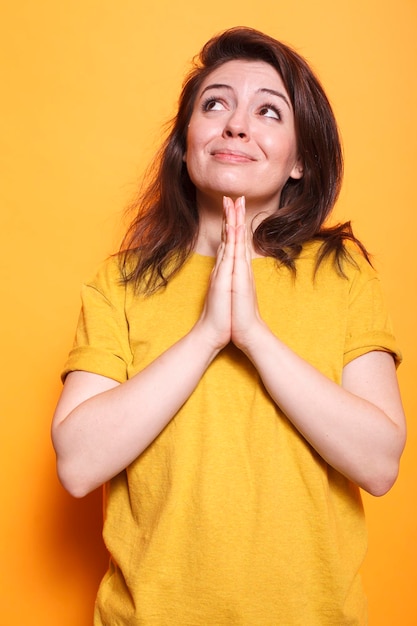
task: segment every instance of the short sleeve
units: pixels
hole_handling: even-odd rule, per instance
[[[351,286],[349,304],[344,357],[344,364],[348,363],[359,356],[374,350],[382,350],[392,353],[397,365],[401,362],[402,358],[393,330],[391,319],[388,313],[380,280],[378,276],[371,267],[363,262],[357,272],[356,277]]]
[[[127,367],[131,360],[131,353],[129,342],[128,326],[125,314],[125,301],[126,287],[120,282],[120,274],[117,259],[112,257],[103,264],[93,280],[83,285],[81,291],[81,298],[82,304],[75,336],[75,340],[62,373],[62,381],[69,372],[77,370],[87,371],[111,378],[123,383],[127,377]]]

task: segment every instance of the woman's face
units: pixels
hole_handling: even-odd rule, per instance
[[[187,134],[187,149],[184,157],[189,175],[197,190],[197,199],[199,207],[216,202],[224,195],[235,197],[245,195],[247,203],[251,201],[264,210],[275,211],[279,204],[281,191],[289,177],[302,178],[302,167],[298,158],[292,106],[280,76],[272,66],[262,61],[231,60],[225,63],[213,71],[202,84],[196,99]]]

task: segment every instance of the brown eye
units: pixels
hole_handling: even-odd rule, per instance
[[[281,114],[279,109],[274,105],[265,105],[260,109],[259,113],[261,116],[268,117],[279,120],[281,119]]]
[[[222,110],[224,107],[222,103],[217,99],[211,97],[203,102],[202,106],[202,110],[207,112],[209,111]]]

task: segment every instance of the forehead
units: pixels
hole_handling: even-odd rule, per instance
[[[212,71],[204,80],[200,88],[200,94],[208,85],[227,85],[236,88],[245,85],[251,85],[254,89],[263,88],[278,88],[282,91],[286,92],[281,76],[273,66],[263,61],[255,61],[239,59],[227,61]]]

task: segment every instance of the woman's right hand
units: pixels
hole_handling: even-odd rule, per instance
[[[57,456],[58,475],[66,489],[75,496],[82,496],[110,479],[134,461],[161,432],[193,392],[207,368],[218,353],[231,340],[231,295],[235,240],[235,211],[230,211],[231,224],[227,225],[227,201],[225,201],[225,213],[223,223],[223,235],[209,283],[205,303],[200,318],[191,330],[135,376],[121,384],[111,379],[84,371],[76,371],[69,374],[56,410],[52,426],[52,437]]]
[[[232,317],[232,282],[234,263],[234,255],[236,231],[236,215],[232,199],[224,197],[223,203],[222,239],[217,252],[216,261],[211,274],[203,310],[196,326],[202,330],[215,350],[219,351],[229,343],[231,339]]]
[[[225,201],[225,212],[223,224],[223,236],[209,284],[203,311],[198,321],[190,331],[140,372],[122,384],[108,378],[83,371],[76,371],[69,374],[56,410],[52,426],[52,436],[57,456],[58,471],[61,481],[70,493],[76,496],[82,496],[113,477],[137,458],[165,427],[191,395],[207,368],[220,350],[231,341],[232,287],[236,233],[236,213],[231,199]]]

